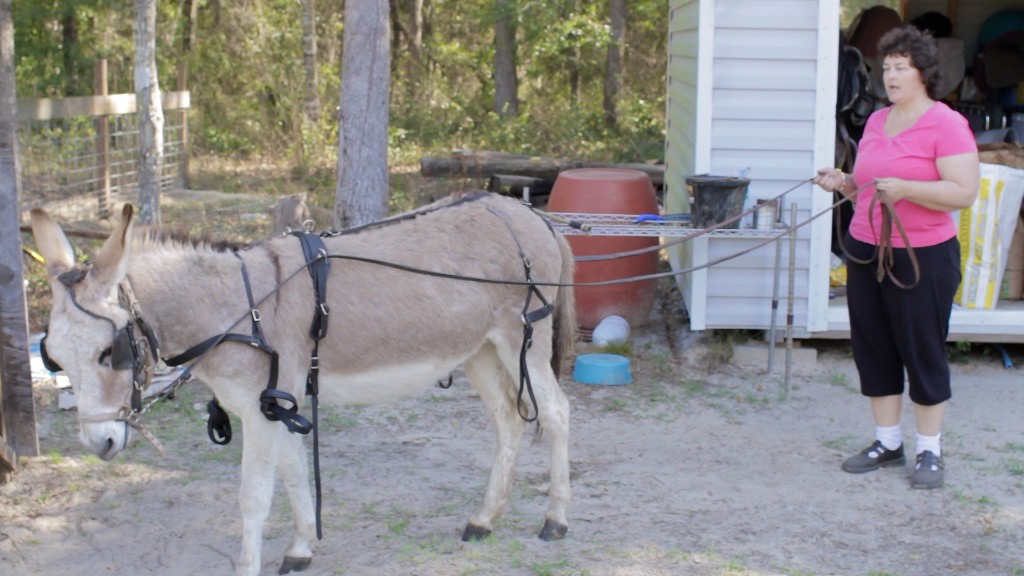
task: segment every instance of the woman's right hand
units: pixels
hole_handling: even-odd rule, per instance
[[[827,191],[832,192],[841,191],[845,185],[848,178],[840,169],[830,168],[823,168],[818,170],[818,175],[812,181]]]

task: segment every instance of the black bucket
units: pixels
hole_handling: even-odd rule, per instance
[[[745,199],[750,180],[745,178],[703,175],[685,177],[686,182],[692,189],[692,201],[691,210],[694,228],[707,228],[734,217],[742,213]],[[739,229],[740,219],[722,227],[726,229]]]

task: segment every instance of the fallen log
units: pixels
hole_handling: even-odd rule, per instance
[[[425,177],[453,177],[488,178],[496,174],[512,175],[536,178],[547,180],[555,180],[561,171],[580,168],[617,168],[637,170],[647,174],[656,188],[661,188],[664,180],[664,165],[640,163],[617,163],[559,159],[547,157],[530,157],[498,153],[482,153],[468,154],[460,152],[452,157],[421,157],[420,162],[420,174]]]

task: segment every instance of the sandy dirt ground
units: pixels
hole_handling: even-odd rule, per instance
[[[510,507],[490,538],[474,544],[459,541],[464,523],[482,499],[495,441],[481,402],[457,373],[454,386],[388,405],[323,410],[321,459],[324,479],[324,539],[316,544],[309,575],[567,575],[613,576],[704,575],[1008,576],[1024,574],[1024,378],[1019,367],[1006,370],[995,354],[974,354],[954,367],[954,395],[944,434],[948,484],[935,492],[909,489],[909,467],[850,476],[839,469],[842,459],[871,441],[872,425],[845,342],[810,342],[818,351],[816,364],[798,366],[782,399],[782,367],[744,366],[722,359],[722,344],[671,327],[657,309],[650,324],[632,333],[634,383],[622,386],[586,385],[563,379],[572,407],[570,531],[564,541],[548,543],[536,539],[546,505],[547,451],[544,442],[523,445]],[[53,385],[38,384],[41,457],[22,460],[22,469],[0,488],[0,574],[60,576],[232,574],[241,531],[237,498],[241,435],[225,448],[206,440],[203,404],[210,396],[201,384],[191,384],[147,414],[150,426],[169,449],[164,458],[140,438],[110,464],[85,455],[77,443],[74,412],[58,411]],[[290,533],[289,511],[280,486],[263,544],[263,574],[276,574]],[[913,415],[908,407],[903,424],[912,451]],[[1024,348],[1010,348],[1015,365],[1024,364]]]

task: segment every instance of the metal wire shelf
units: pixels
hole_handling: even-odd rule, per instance
[[[678,237],[695,236],[700,232],[687,220],[637,221],[640,215],[588,213],[548,212],[551,223],[555,230],[565,235],[604,236]],[[718,229],[707,233],[711,237],[765,238],[775,235],[788,227],[784,222],[778,222],[773,229],[763,230],[746,227],[734,229]]]

